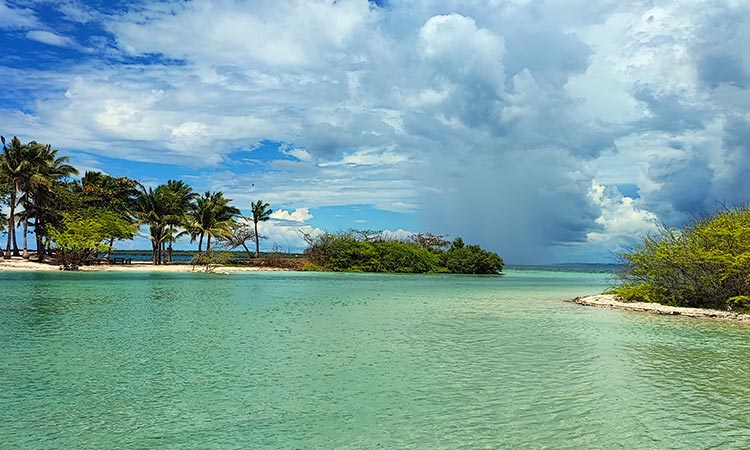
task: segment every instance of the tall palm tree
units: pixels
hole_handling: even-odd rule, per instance
[[[166,222],[168,226],[167,235],[165,241],[162,245],[165,245],[168,241],[167,256],[167,262],[172,263],[172,245],[175,239],[179,235],[175,233],[175,227],[184,226],[188,226],[188,213],[192,206],[193,202],[199,195],[193,191],[192,187],[180,180],[169,180],[165,186],[164,191],[167,198],[169,213]]]
[[[161,185],[155,189],[142,187],[139,195],[136,201],[136,214],[140,224],[145,224],[149,225],[150,237],[152,248],[152,261],[155,265],[161,263],[161,245],[166,236],[167,217],[169,213],[167,200]]]
[[[259,245],[258,222],[262,222],[270,220],[270,216],[273,212],[269,207],[269,203],[263,203],[261,199],[251,205],[253,223],[254,223],[255,240],[256,246],[255,257],[258,258],[259,256]]]
[[[8,226],[8,232],[7,243],[4,258],[8,260],[11,256],[11,247],[13,250],[12,256],[20,256],[17,245],[16,238],[16,208],[18,204],[18,197],[21,190],[21,183],[25,172],[29,164],[24,157],[25,149],[17,137],[13,138],[8,146],[4,136],[0,136],[3,146],[3,153],[0,159],[0,173],[9,187],[8,205],[10,210],[7,222]]]
[[[32,141],[28,145],[28,159],[31,163],[28,172],[23,180],[25,192],[29,195],[28,206],[33,211],[38,261],[43,262],[45,255],[45,247],[44,238],[48,236],[46,227],[52,216],[58,212],[61,192],[65,190],[64,179],[79,173],[70,163],[68,157],[58,157],[58,150],[53,150],[50,145],[43,145]]]
[[[223,192],[219,191],[214,193],[206,192],[195,201],[193,210],[191,212],[191,224],[189,229],[193,242],[197,237],[199,241],[198,253],[202,253],[202,244],[205,236],[207,239],[206,251],[210,251],[211,238],[224,238],[231,234],[231,229],[234,223],[233,219],[240,214],[240,209],[230,205],[231,200],[224,197]]]

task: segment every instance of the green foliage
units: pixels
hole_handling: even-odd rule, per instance
[[[207,250],[207,251],[196,254],[191,263],[194,270],[196,266],[203,266],[204,272],[210,273],[214,271],[217,267],[228,264],[232,259],[232,254],[229,252],[219,252],[212,249]]]
[[[477,246],[464,247],[462,241],[458,241],[460,247],[453,247],[446,252],[440,251],[438,245],[425,245],[414,239],[404,242],[379,238],[373,241],[361,239],[362,233],[347,232],[335,234],[325,233],[314,238],[307,236],[310,246],[306,252],[312,263],[319,267],[334,271],[377,272],[413,273],[442,272],[488,274],[498,274],[503,268],[502,260],[498,255],[483,250]]]
[[[495,253],[484,250],[477,245],[471,245],[465,246],[460,238],[457,238],[452,247],[441,255],[442,263],[450,273],[471,274],[497,274],[501,272],[504,267],[504,262],[500,256]]]
[[[619,295],[628,300],[638,299],[671,305],[723,309],[741,307],[741,297],[750,295],[750,210],[746,207],[726,209],[716,214],[696,221],[680,230],[664,227],[658,234],[645,238],[642,244],[630,253],[622,255],[627,266],[620,275],[621,284],[613,289]]]
[[[111,211],[91,209],[81,214],[66,214],[60,225],[55,227],[51,226],[48,231],[56,249],[60,251],[63,266],[75,268],[88,258],[95,257],[97,253],[107,251],[108,247],[107,241],[112,238],[132,238],[136,232],[135,227]]]

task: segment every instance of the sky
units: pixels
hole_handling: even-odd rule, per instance
[[[0,0],[0,134],[52,144],[78,168],[135,178],[149,186],[180,178],[200,192],[220,190],[247,214],[251,202],[261,198],[274,208],[273,220],[262,225],[263,246],[297,250],[304,247],[299,231],[377,229],[403,236],[411,232],[439,232],[496,251],[510,264],[610,262],[659,225],[680,226],[692,217],[750,199],[750,1],[491,0],[398,0],[146,1]],[[143,239],[124,246],[149,247]]]

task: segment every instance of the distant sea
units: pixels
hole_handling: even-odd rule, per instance
[[[574,296],[599,293],[613,282],[611,272],[581,268],[509,267],[502,276],[410,275],[267,272],[228,274],[128,272],[0,272],[0,448],[27,449],[73,448],[78,449],[477,449],[481,448],[640,449],[747,448],[750,431],[750,327],[732,323],[693,320],[579,306],[563,301]]]

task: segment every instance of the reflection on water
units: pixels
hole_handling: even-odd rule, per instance
[[[750,393],[750,327],[582,307],[560,301],[573,296],[601,291],[608,283],[608,274],[526,271],[510,271],[503,277],[419,276],[281,273],[262,273],[233,275],[126,273],[1,273],[0,320],[0,433],[7,448],[467,448],[745,448],[750,419],[745,403]]]

